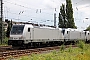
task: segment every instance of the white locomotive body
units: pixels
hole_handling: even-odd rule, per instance
[[[86,39],[87,41],[90,40],[90,32],[88,31],[86,31]]]
[[[65,30],[64,35],[64,39],[67,41],[71,41],[82,40],[86,40],[86,32],[84,31],[80,31],[76,29],[72,29],[68,28],[70,29],[63,29]]]
[[[90,32],[88,31],[80,31],[76,29],[67,28],[69,29],[67,29],[55,28],[43,26],[34,26],[30,24],[24,24],[20,25],[13,25],[13,26],[10,33],[10,37],[8,41],[8,45],[17,46],[23,46],[27,45],[32,46],[36,46],[44,44],[48,44],[47,43],[51,45],[56,44],[60,44],[61,42],[70,41],[85,40],[85,41],[88,40],[86,41],[90,40]]]
[[[52,42],[56,42],[63,41],[64,37],[63,38],[62,30],[60,29],[48,27],[45,27],[41,26],[43,27],[38,26],[34,26],[29,24],[24,24],[26,25],[13,25],[12,30],[11,28],[10,38],[8,42],[9,46],[10,45],[16,46],[30,44],[28,45],[35,44],[43,43]]]

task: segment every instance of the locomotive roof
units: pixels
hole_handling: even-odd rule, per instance
[[[67,29],[63,28],[62,30],[71,31],[82,31],[77,29],[71,28],[65,28]]]
[[[54,29],[59,29],[57,28],[45,26],[40,26],[29,24],[13,24],[18,26],[19,25],[24,25],[28,26],[32,28],[43,28]]]

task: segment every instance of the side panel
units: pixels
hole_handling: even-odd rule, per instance
[[[83,40],[87,39],[86,38],[85,32],[81,31],[80,36],[82,37],[79,39]]]
[[[90,40],[90,33],[89,31],[88,40]]]
[[[34,40],[34,28],[31,28],[30,31],[31,36],[31,40]]]
[[[61,31],[57,29],[53,29],[41,28],[34,28],[33,32],[34,36],[33,34],[33,40],[36,41],[42,41],[40,42],[47,41],[61,41],[59,40],[64,38],[62,38],[62,34]]]
[[[64,38],[65,40],[70,39],[70,35],[69,37],[70,34],[70,31],[65,30]]]
[[[64,37],[67,41],[67,39],[70,40],[76,40],[80,39],[80,32],[78,31],[65,31],[65,33]]]
[[[86,36],[87,40],[90,40],[90,32],[87,32]]]
[[[31,28],[28,26],[26,24],[23,32],[23,36],[25,37],[25,40],[30,40],[31,38]],[[28,28],[30,28],[30,32],[28,32]]]
[[[76,31],[70,31],[70,39],[73,39],[71,40],[76,39],[80,39],[80,32]]]

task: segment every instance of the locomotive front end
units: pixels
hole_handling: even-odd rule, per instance
[[[10,33],[10,37],[8,41],[8,45],[16,46],[20,46],[24,44],[24,39],[23,35],[24,25],[13,25],[13,26]]]

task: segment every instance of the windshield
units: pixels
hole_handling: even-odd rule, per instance
[[[11,34],[22,34],[23,33],[24,25],[13,25],[12,29],[11,30]]]

